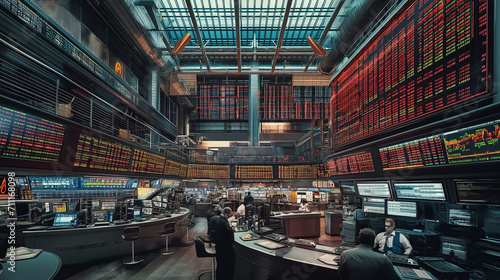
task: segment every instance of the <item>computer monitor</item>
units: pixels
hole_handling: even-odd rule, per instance
[[[126,186],[128,188],[138,188],[139,180],[140,179],[129,179]]]
[[[114,215],[115,211],[107,211],[108,213],[108,220],[109,222],[113,222],[114,220]]]
[[[434,201],[446,201],[446,198],[443,183],[441,182],[394,182],[395,194],[396,192],[396,198],[401,199],[421,200]]]
[[[107,222],[109,218],[108,217],[108,211],[92,211],[93,220],[94,224],[96,222]]]
[[[152,208],[152,200],[142,200],[142,207],[147,208]]]
[[[100,201],[98,200],[92,200],[92,209],[95,210],[100,210]]]
[[[439,254],[443,258],[448,261],[460,265],[467,264],[468,260],[468,249],[470,242],[468,239],[456,237],[441,235],[441,246]]]
[[[469,209],[448,209],[448,224],[453,225],[463,226],[470,227],[477,227],[478,225],[478,211],[474,211]]]
[[[104,210],[114,210],[116,206],[116,200],[104,200],[102,201],[101,202],[101,209]]]
[[[76,221],[77,213],[56,213],[55,216],[53,224],[53,226],[76,226]]]
[[[150,208],[142,207],[141,213],[141,217],[144,218],[151,217],[153,213],[153,208]]]
[[[456,180],[455,183],[455,188],[457,196],[457,202],[465,204],[483,204],[500,205],[500,182],[497,180]]]
[[[355,186],[354,182],[339,182],[339,184],[342,195],[357,195],[356,187]]]
[[[389,187],[389,182],[356,182],[359,197],[360,196],[374,197],[387,198],[391,198],[391,193]]]
[[[404,201],[389,201],[391,200],[387,201],[387,215],[406,217],[413,218],[417,218],[417,207],[416,202]]]
[[[117,205],[114,212],[113,219],[114,221],[121,220],[127,220],[127,206],[125,205]]]
[[[162,206],[162,202],[160,201],[153,201],[153,206],[156,207],[161,208]]]
[[[67,206],[66,202],[56,202],[52,203],[52,212],[55,213],[63,213],[67,212]]]
[[[133,207],[133,217],[134,219],[138,219],[141,218],[141,207]]]
[[[362,202],[363,210],[364,213],[366,213],[385,214],[385,199],[381,198],[363,198]]]

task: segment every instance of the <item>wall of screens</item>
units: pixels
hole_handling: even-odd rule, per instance
[[[0,157],[5,157],[32,160],[46,161],[51,162],[58,162],[61,155],[66,131],[66,126],[61,124],[37,117],[12,109],[0,106]]]
[[[496,180],[465,180],[463,181],[455,181],[454,185],[457,196],[457,202],[462,203],[485,204],[491,204],[500,205],[500,182]]]
[[[394,182],[393,184],[396,196],[396,198],[401,199],[421,200],[432,201],[446,201],[444,186],[442,182]]]
[[[411,121],[420,120],[431,114],[489,92],[491,85],[491,46],[492,0],[458,0],[437,5],[434,1],[414,1],[387,26],[331,83],[332,95],[333,144],[341,145],[385,131],[396,126],[403,126]]]
[[[402,217],[417,218],[417,204],[416,202],[404,201],[394,201],[388,200],[387,203],[387,215],[398,216]]]
[[[392,198],[389,185],[389,182],[356,182],[359,197],[360,196],[376,197],[385,198]]]

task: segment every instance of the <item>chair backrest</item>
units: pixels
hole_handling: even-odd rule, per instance
[[[137,226],[134,226],[130,227],[126,227],[124,228],[122,238],[127,241],[136,240],[140,238],[141,236],[141,228]]]
[[[194,240],[197,258],[209,257],[213,257],[216,256],[209,253],[208,253],[204,244],[204,243],[200,237],[201,236],[196,236],[195,235]]]
[[[176,223],[175,222],[165,223],[163,234],[171,234],[175,232],[175,227]]]

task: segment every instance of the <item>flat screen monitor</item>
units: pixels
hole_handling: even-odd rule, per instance
[[[443,183],[441,182],[394,182],[394,186],[397,199],[403,199],[426,200],[431,201],[446,201],[446,198]]]
[[[76,221],[77,213],[56,213],[53,224],[53,226],[76,226]]]
[[[114,200],[105,200],[101,201],[101,209],[104,210],[114,210],[116,206],[116,201]]]
[[[108,220],[109,222],[113,222],[114,215],[115,211],[107,211],[108,213]]]
[[[384,198],[391,198],[391,195],[389,187],[389,182],[356,182],[356,184],[359,196],[377,197]]]
[[[342,195],[357,195],[356,188],[354,182],[340,182],[339,184]]]
[[[93,222],[107,222],[109,218],[108,217],[108,211],[93,211],[92,214],[93,218]]]
[[[62,213],[67,212],[67,206],[66,202],[56,202],[52,203],[52,212],[55,213]]]
[[[149,208],[143,207],[142,210],[141,217],[148,217],[152,216],[153,212],[153,208]]]
[[[385,214],[385,199],[379,198],[363,198],[362,202],[363,210],[364,213],[368,213]]]
[[[50,206],[50,202],[45,202],[44,205],[44,210],[41,212],[48,213],[53,210],[52,209]]]
[[[98,200],[92,200],[92,209],[94,209],[99,210],[100,208],[100,201]]]
[[[159,179],[151,181],[151,185],[149,186],[152,188],[156,188],[160,187],[161,183],[161,179]]]
[[[162,205],[162,202],[160,201],[153,201],[153,206],[156,207],[160,207],[161,209]]]
[[[387,201],[387,215],[398,216],[402,217],[417,218],[417,206],[416,202],[404,201]]]
[[[449,209],[448,212],[448,224],[453,225],[463,226],[470,227],[477,227],[478,225],[478,212],[473,210],[467,209]]]
[[[156,201],[160,201],[161,203],[162,199],[162,196],[160,195],[158,195],[152,198],[154,199],[151,200]]]
[[[141,218],[141,207],[134,207],[133,210],[133,217],[134,219],[138,219]]]
[[[500,120],[490,122],[465,128],[454,131],[443,133],[449,163],[462,163],[481,162],[495,160],[500,160],[500,129]]]
[[[465,181],[455,181],[455,188],[457,195],[457,202],[461,203],[474,204],[485,204],[500,205],[500,181],[494,180],[479,180],[475,181],[471,180]]]
[[[152,201],[150,200],[143,200],[142,203],[142,207],[149,208],[153,207],[152,206]]]
[[[457,264],[466,264],[468,260],[468,248],[470,241],[464,238],[454,237],[449,236],[441,235],[441,246],[439,254],[443,258],[448,261]]]
[[[162,207],[163,208],[167,208],[168,204],[167,202],[162,202],[161,208]]]
[[[127,183],[127,188],[138,188],[139,183],[139,179],[129,179]]]

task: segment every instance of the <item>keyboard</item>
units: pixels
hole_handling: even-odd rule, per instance
[[[234,226],[234,231],[237,232],[248,231],[248,227],[245,225],[239,225],[235,227]]]
[[[352,246],[340,246],[335,248],[334,249],[334,253],[338,254],[342,254],[344,251],[349,250],[355,248],[354,246],[350,247]]]
[[[302,247],[311,248],[315,248],[316,246],[315,242],[309,240],[303,239],[299,239],[289,238],[283,241],[283,243],[288,243],[286,244]]]
[[[283,235],[276,233],[269,233],[271,234],[264,235],[264,238],[268,239],[273,241],[280,242],[287,239],[288,238],[284,235]]]
[[[419,267],[419,266],[416,261],[413,260],[408,257],[410,256],[405,255],[391,254],[387,254],[387,256],[391,262],[395,265],[399,265],[411,267]]]
[[[109,225],[109,222],[96,222],[95,221],[94,226],[105,226]]]
[[[445,275],[453,274],[456,275],[469,274],[469,271],[465,270],[460,267],[456,265],[443,260],[437,260],[433,261],[422,261],[422,267],[434,274],[436,274],[439,276],[444,274]]]

